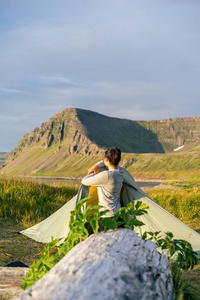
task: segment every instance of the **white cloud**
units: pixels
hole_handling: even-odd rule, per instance
[[[45,75],[39,77],[39,78],[45,81],[53,83],[52,82],[58,83],[56,82],[60,83],[64,83],[72,85],[76,85],[77,84],[73,81],[65,77],[61,76],[43,76]]]
[[[0,92],[7,93],[22,93],[23,91],[15,89],[9,88],[0,87]]]

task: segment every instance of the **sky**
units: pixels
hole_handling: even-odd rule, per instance
[[[200,1],[196,0],[44,0],[0,0],[0,152],[8,152],[16,148],[24,134],[30,132],[36,127],[47,121],[58,112],[71,107],[91,110],[108,116],[136,120],[158,120],[177,117],[191,117],[200,116]]]

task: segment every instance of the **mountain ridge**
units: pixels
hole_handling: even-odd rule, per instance
[[[200,139],[200,117],[182,118],[173,118],[160,120],[144,121],[135,121],[111,117],[88,110],[73,108],[69,108],[57,113],[46,122],[37,127],[32,131],[24,135],[16,149],[13,150],[7,161],[3,166],[2,171],[11,174],[48,174],[54,172],[58,174],[64,174],[72,160],[76,168],[80,159],[82,155],[81,168],[85,169],[90,160],[91,164],[96,159],[103,156],[105,148],[115,146],[121,149],[124,154],[139,153],[137,154],[153,153],[158,154],[173,153],[174,149],[179,153],[183,153],[186,151],[192,151],[193,148],[198,150]],[[70,162],[69,157],[73,157]]]
[[[24,135],[15,152],[21,151],[29,146],[40,146],[43,148],[48,148],[56,144],[62,143],[64,139],[67,139],[68,145],[68,151],[72,154],[98,154],[98,150],[90,152],[86,150],[91,148],[92,141],[100,149],[109,147],[115,144],[125,143],[125,146],[121,145],[123,152],[136,153],[147,153],[151,152],[160,153],[169,152],[176,148],[195,141],[195,137],[200,138],[200,117],[182,118],[173,118],[160,120],[138,121],[110,117],[88,110],[73,108],[69,108],[57,113],[46,122],[42,123],[40,127],[36,127],[32,132]],[[85,140],[91,146],[85,148],[85,152],[81,152],[78,148],[79,144],[84,142]],[[146,137],[151,142],[156,142],[157,148],[155,148],[155,144],[152,144],[150,148],[144,149],[143,150]],[[140,147],[136,144],[132,143],[129,147],[130,142],[134,138],[140,141]],[[162,135],[167,134],[169,136],[168,140],[162,139]],[[192,125],[196,129],[195,123],[198,123],[198,130],[191,130]],[[123,134],[129,133],[125,141]],[[188,131],[188,123],[192,123],[190,129]],[[185,131],[183,127],[184,122],[187,125]],[[181,128],[177,125],[180,124]]]

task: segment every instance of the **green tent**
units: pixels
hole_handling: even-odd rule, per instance
[[[163,232],[169,231],[174,234],[174,238],[186,240],[191,244],[193,248],[198,254],[200,259],[200,234],[195,231],[186,225],[163,208],[148,196],[138,186],[130,174],[124,169],[124,175],[123,186],[121,194],[121,199],[122,205],[126,206],[131,201],[141,201],[149,205],[148,214],[138,218],[146,225],[141,226],[138,233],[140,236],[145,231],[149,231],[154,232],[159,231]],[[80,200],[88,196],[92,196],[85,205],[94,204],[98,203],[97,187],[88,187],[81,185],[81,186],[76,196],[75,196],[57,211],[43,221],[25,230],[21,231],[21,233],[39,242],[46,243],[51,242],[51,237],[56,238],[65,238],[69,231],[69,223],[70,213],[75,207]]]

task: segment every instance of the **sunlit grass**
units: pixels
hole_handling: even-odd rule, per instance
[[[44,184],[35,183],[29,180],[23,180],[12,178],[8,179],[0,178],[0,218],[5,219],[12,219],[25,227],[28,227],[37,223],[44,219],[50,215],[62,206],[77,193],[77,189],[71,187],[61,186],[51,186]]]
[[[165,209],[179,219],[189,226],[196,230],[200,230],[200,187],[192,187],[186,188],[174,188],[160,189],[156,188],[150,189],[146,189],[145,191],[148,195]]]

